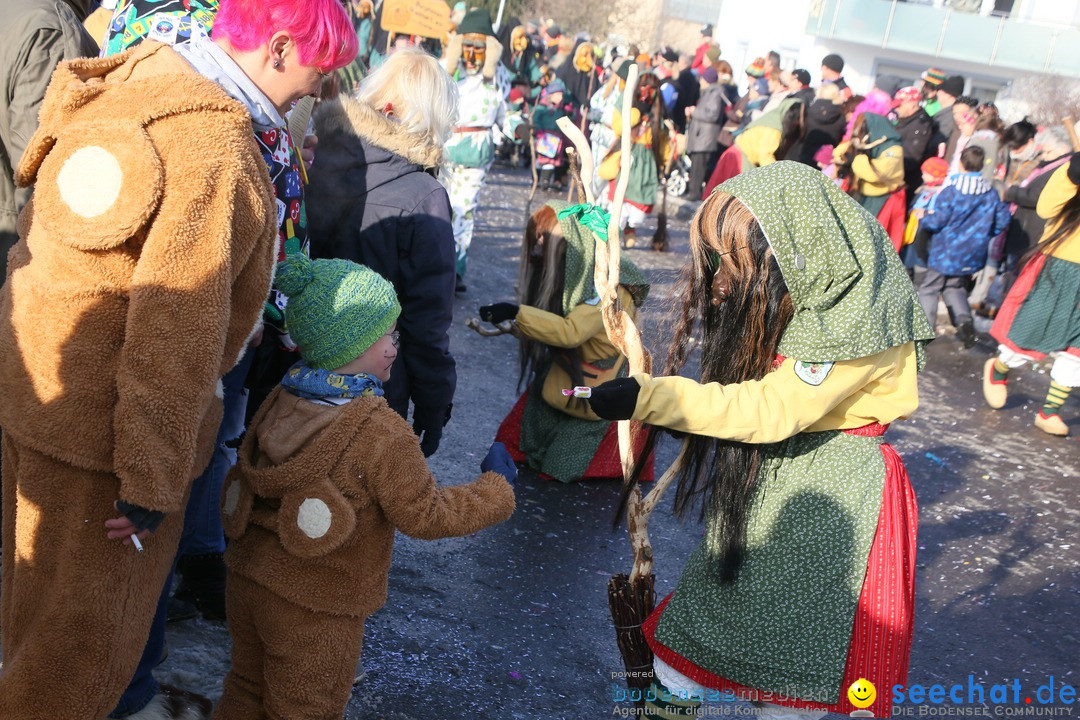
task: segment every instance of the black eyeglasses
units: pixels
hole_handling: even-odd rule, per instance
[[[394,348],[398,348],[400,345],[400,331],[396,330],[385,334],[391,338],[391,342]]]

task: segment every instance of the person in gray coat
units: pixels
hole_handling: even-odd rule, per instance
[[[697,105],[688,109],[689,126],[687,132],[687,152],[691,160],[691,168],[687,199],[694,201],[701,200],[704,183],[710,175],[719,155],[719,142],[718,137],[724,122],[726,108],[731,104],[725,93],[725,88],[719,84],[717,71],[711,66],[702,71],[700,80],[701,92]]]
[[[319,143],[307,196],[313,257],[347,259],[370,267],[394,285],[402,309],[398,322],[400,348],[389,380],[383,385],[388,405],[405,418],[412,405],[413,425],[426,457],[437,451],[445,423],[449,420],[456,383],[456,365],[450,352],[448,332],[453,312],[456,256],[448,194],[431,172],[440,165],[457,110],[457,86],[433,57],[418,49],[400,49],[361,83],[356,98],[344,97],[320,104],[313,116]]]
[[[0,284],[6,279],[8,252],[17,241],[16,218],[30,196],[30,188],[16,189],[14,181],[15,170],[30,139],[37,129],[39,109],[54,70],[61,61],[98,55],[98,46],[81,25],[96,4],[93,0],[20,0],[0,3],[0,111]]]

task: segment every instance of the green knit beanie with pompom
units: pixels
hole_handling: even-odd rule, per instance
[[[393,285],[370,268],[347,260],[337,259],[312,260],[302,253],[289,254],[276,268],[275,287],[288,297],[285,313],[285,324],[302,357],[311,367],[330,370],[343,366],[361,355],[392,327],[401,312]]]

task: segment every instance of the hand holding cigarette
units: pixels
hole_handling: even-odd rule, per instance
[[[111,518],[105,521],[105,525],[107,529],[107,538],[111,540],[120,540],[129,545],[133,545],[138,552],[145,552],[141,540],[146,539],[151,533],[149,529],[138,530],[125,515],[121,515],[115,518]]]
[[[114,506],[121,514],[117,517],[106,520],[107,538],[111,540],[120,540],[126,544],[133,545],[139,553],[145,552],[141,541],[146,539],[160,524],[165,516],[164,512],[151,510],[120,500],[114,502]]]

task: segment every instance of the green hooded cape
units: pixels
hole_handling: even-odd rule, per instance
[[[866,131],[869,143],[874,143],[884,138],[883,142],[869,149],[867,153],[871,159],[875,159],[888,148],[902,144],[902,139],[891,121],[883,115],[868,112],[862,114],[866,119]]]
[[[924,345],[934,337],[911,283],[887,233],[877,220],[820,172],[799,162],[781,161],[743,173],[723,183],[719,189],[738,198],[754,214],[774,252],[796,310],[781,339],[778,351],[784,356],[807,362],[832,362],[872,356],[892,347],[915,341],[920,371],[925,363]]]
[[[771,128],[782,132],[782,120],[789,108],[801,100],[793,98],[785,98],[777,107],[762,115],[748,124],[744,130],[762,126]]]
[[[678,585],[657,626],[655,639],[685,658],[722,677],[758,689],[832,705],[841,702],[845,667],[857,608],[881,511],[886,473],[881,437],[859,436],[832,430],[800,433],[781,442],[762,445],[758,482],[746,527],[746,555],[735,583],[721,583],[710,544],[716,518],[710,517],[707,536],[688,561]],[[799,360],[827,362],[866,357],[915,340],[922,366],[922,345],[933,336],[910,283],[884,229],[869,214],[818,171],[799,163],[783,161],[745,173],[719,186],[745,204],[758,219],[774,251],[795,306],[795,314],[780,340],[780,353]]]
[[[562,482],[570,482],[582,479],[611,424],[606,421],[595,421],[573,417],[551,407],[541,397],[538,382],[529,394],[521,419],[520,447],[526,453],[526,464],[533,469]],[[566,241],[566,251],[564,263],[564,289],[562,305],[564,316],[580,304],[598,298],[594,283],[595,241],[592,231],[582,225],[573,214],[559,219],[560,229]],[[649,285],[634,263],[623,254],[620,264],[620,285],[627,288],[640,308],[648,294]],[[618,359],[617,355],[594,364],[607,368],[612,368]],[[565,201],[553,201],[546,204],[557,212],[568,207]],[[621,375],[627,374],[624,366]]]
[[[572,309],[583,302],[593,299],[598,295],[594,285],[595,241],[593,233],[587,228],[583,227],[574,216],[559,217],[560,230],[566,240],[566,253],[564,267],[563,315],[567,316]],[[620,254],[619,284],[627,288],[640,308],[649,293],[649,285],[638,268],[625,254]],[[555,200],[545,204],[558,213],[570,206],[567,202]]]

